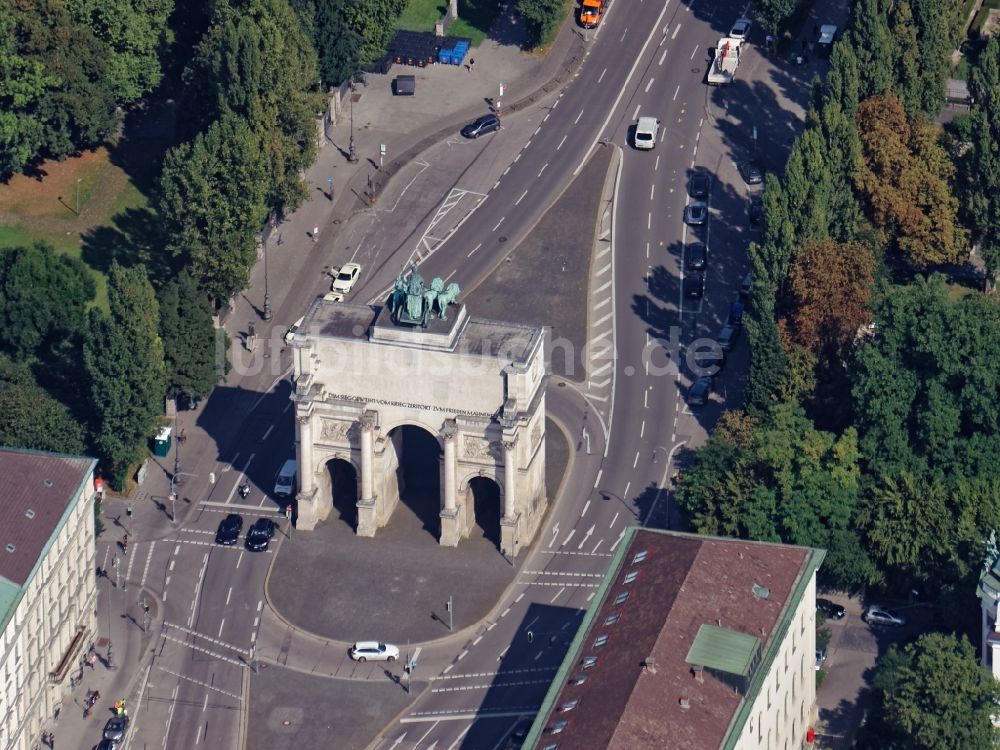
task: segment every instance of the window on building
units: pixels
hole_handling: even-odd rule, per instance
[[[608,635],[602,634],[595,639],[593,646],[595,648],[599,648],[606,644],[608,640]]]
[[[636,564],[642,562],[647,558],[648,554],[648,550],[643,550],[635,554],[633,559],[632,564]]]
[[[625,603],[629,596],[629,592],[622,592],[615,598],[614,603],[618,605]]]
[[[604,622],[605,625],[611,625],[617,622],[620,618],[620,613],[613,613],[606,618]]]
[[[629,571],[626,575],[623,581],[624,584],[628,584],[634,581],[639,575],[638,571]]]

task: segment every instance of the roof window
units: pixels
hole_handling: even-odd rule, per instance
[[[557,707],[556,711],[561,713],[570,711],[577,707],[579,703],[579,699],[575,699],[567,702],[563,703]]]
[[[615,598],[614,603],[618,605],[625,603],[629,596],[629,592],[622,592]]]
[[[6,546],[6,551],[9,553],[13,553],[15,550],[15,545],[10,543],[9,542]]]
[[[545,732],[551,734],[555,734],[562,733],[567,727],[569,723],[569,720],[560,720],[550,724],[546,727]]]
[[[623,581],[624,584],[628,584],[634,581],[639,576],[639,572],[634,570],[627,573]]]
[[[577,674],[571,678],[568,682],[569,685],[575,686],[583,684],[590,678],[584,674]]]
[[[599,648],[606,644],[609,636],[605,634],[602,634],[595,639],[593,646],[595,648]]]
[[[636,564],[642,562],[646,560],[648,555],[648,550],[642,550],[635,554],[633,559],[632,564]]]
[[[610,615],[605,619],[604,624],[609,625],[615,624],[620,618],[620,613],[617,612]]]
[[[27,509],[29,510],[26,510],[25,514],[28,519],[33,519],[35,516],[35,512],[31,509]]]
[[[593,668],[597,664],[598,657],[592,655],[590,656],[586,656],[581,660],[581,664],[582,668],[586,669]]]

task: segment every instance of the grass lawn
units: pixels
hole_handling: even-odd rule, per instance
[[[453,22],[448,33],[452,36],[469,38],[474,46],[478,46],[485,38],[500,8],[496,0],[458,0],[459,18]],[[448,0],[410,0],[396,24],[398,29],[416,31],[433,32],[437,21],[444,15],[448,7]]]
[[[42,163],[31,176],[16,175],[5,184],[0,184],[0,248],[30,244],[39,241],[48,243],[58,251],[77,258],[82,257],[84,235],[97,227],[115,227],[115,218],[124,215],[128,209],[143,209],[147,207],[146,199],[120,167],[113,164],[107,149],[101,148],[61,162],[49,161]],[[107,291],[106,278],[100,270],[92,268],[97,287],[96,305],[107,309]]]

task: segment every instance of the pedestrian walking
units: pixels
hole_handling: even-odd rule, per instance
[[[475,59],[470,57],[468,69],[471,73],[473,71],[475,64]]]
[[[312,239],[314,243],[319,241],[318,240],[319,228],[318,226],[314,226],[312,233]]]

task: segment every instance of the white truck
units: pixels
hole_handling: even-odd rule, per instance
[[[721,85],[730,83],[735,77],[741,54],[742,40],[729,37],[722,37],[717,44],[713,61],[707,75],[707,81],[709,85]]]

